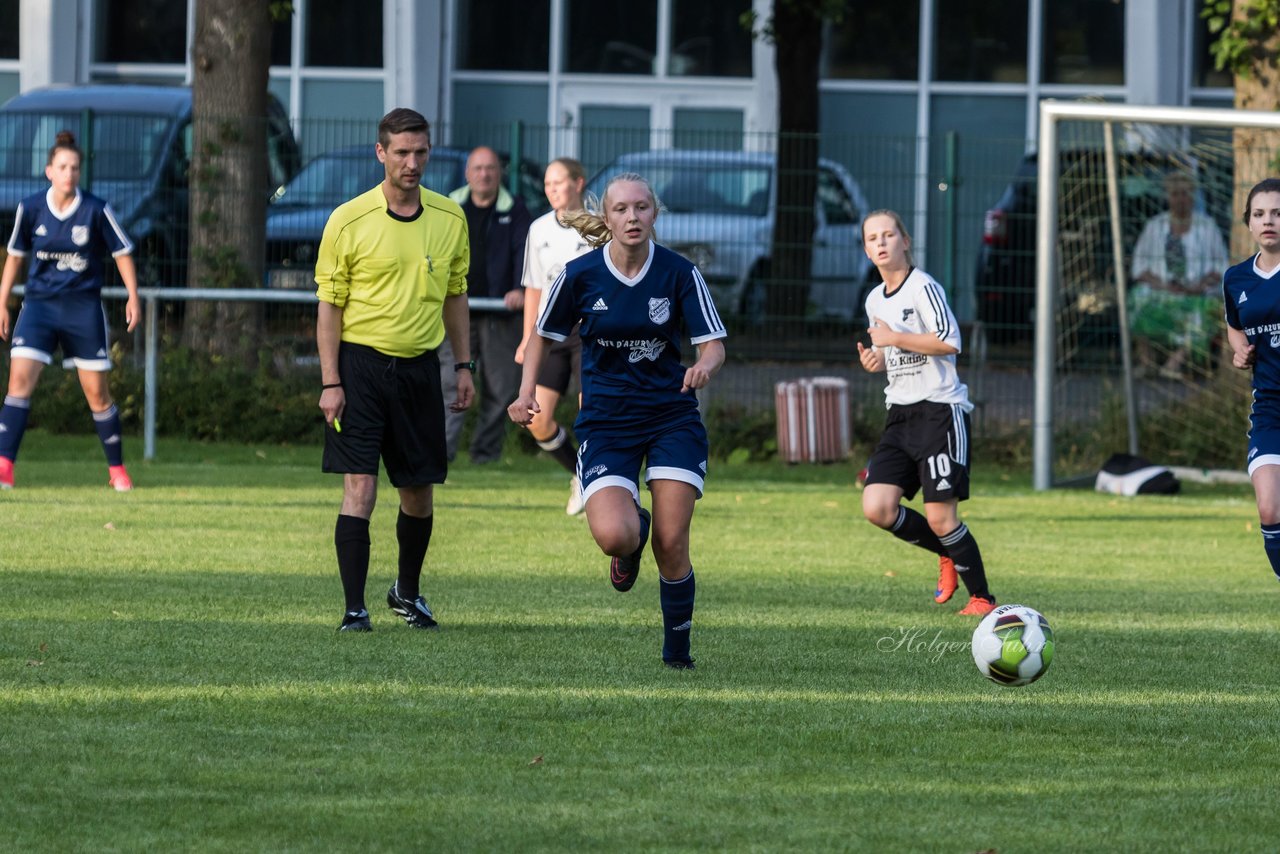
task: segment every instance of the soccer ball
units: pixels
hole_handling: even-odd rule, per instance
[[[1000,684],[1010,686],[1020,686],[1029,684],[1042,676],[1051,663],[1054,650],[1054,635],[1046,619],[1038,611],[1023,605],[1010,604],[997,607],[984,617],[973,632],[971,650],[975,663],[983,675]]]

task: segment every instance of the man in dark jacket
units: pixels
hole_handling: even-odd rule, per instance
[[[484,145],[470,152],[465,173],[467,184],[449,195],[463,208],[468,224],[471,254],[468,296],[502,299],[506,310],[490,311],[471,310],[470,347],[478,364],[471,367],[479,392],[478,416],[470,445],[471,461],[483,464],[500,459],[509,421],[505,408],[519,394],[520,368],[513,359],[521,339],[524,290],[521,284],[526,237],[532,218],[521,198],[513,197],[502,184],[502,167],[497,153]],[[466,413],[447,413],[446,433],[449,460],[454,459]],[[445,400],[449,398],[451,386],[456,382],[453,359],[440,358]]]

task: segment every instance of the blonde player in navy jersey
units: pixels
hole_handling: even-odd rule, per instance
[[[100,293],[104,283],[104,255],[112,255],[128,295],[125,310],[127,330],[133,331],[142,317],[132,254],[133,245],[105,201],[78,188],[82,156],[72,133],[63,130],[50,150],[45,173],[51,185],[47,191],[33,194],[20,202],[0,282],[0,338],[12,341],[8,391],[0,411],[0,489],[14,487],[14,465],[27,422],[31,398],[44,365],[52,363],[54,350],[60,345],[66,367],[74,365],[108,462],[108,484],[118,491],[132,490],[132,482],[123,463],[120,416],[109,392],[108,373],[111,369],[107,325]],[[24,261],[30,255],[31,260],[22,309],[13,328],[7,303]]]
[[[629,173],[616,176],[606,185],[599,215],[584,212],[569,219],[598,249],[568,263],[554,284],[525,351],[521,394],[508,409],[515,422],[527,425],[539,410],[535,387],[544,350],[550,343],[566,339],[579,322],[582,345],[582,405],[574,428],[580,441],[578,467],[591,534],[603,552],[611,556],[610,580],[623,593],[634,585],[652,521],[653,549],[660,576],[660,600],[664,626],[663,662],[671,668],[691,669],[690,634],[696,584],[690,558],[690,525],[695,502],[702,495],[708,455],[708,438],[697,409],[696,390],[705,387],[723,363],[725,330],[700,273],[691,262],[652,241],[659,204],[645,178]],[[698,351],[696,362],[686,368],[679,357],[682,329]],[[639,482],[642,464],[652,496],[652,514],[640,506]]]
[[[957,589],[957,574],[971,595],[960,615],[983,616],[996,606],[988,588],[981,554],[975,539],[958,517],[958,502],[969,497],[969,416],[972,406],[954,365],[961,343],[958,327],[939,283],[912,264],[910,237],[897,212],[877,209],[863,218],[863,247],[884,281],[867,296],[866,307],[872,346],[857,345],[861,365],[869,372],[887,372],[886,400],[888,411],[885,430],[868,463],[862,508],[866,519],[905,541],[939,555],[939,581],[934,597],[939,604],[946,603]],[[925,516],[901,504],[904,496],[909,500],[923,487]]]
[[[1224,275],[1223,288],[1228,340],[1232,350],[1232,366],[1245,370],[1252,369],[1253,404],[1251,408],[1247,458],[1248,470],[1254,487],[1265,551],[1276,577],[1280,580],[1280,274],[1280,178],[1268,178],[1254,186],[1248,195],[1242,218],[1258,246],[1258,252],[1249,259],[1228,269]]]
[[[562,222],[563,217],[581,211],[585,174],[582,163],[572,158],[559,158],[549,163],[544,176],[544,191],[553,208],[532,222],[527,237],[522,286],[539,294],[539,299],[526,298],[524,305],[524,332],[514,360],[522,366],[527,345],[534,334],[537,317],[546,304],[550,289],[567,262],[588,252],[592,247],[578,231]],[[577,449],[572,436],[555,419],[555,406],[581,372],[581,342],[576,328],[565,341],[552,343],[545,352],[534,392],[540,408],[527,428],[539,446],[572,475],[566,514],[578,515],[584,508],[580,483],[576,475]]]

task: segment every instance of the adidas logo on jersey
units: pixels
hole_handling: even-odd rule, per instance
[[[1243,292],[1242,292],[1236,304],[1244,304],[1247,300],[1247,295]]]
[[[936,489],[940,491],[952,489],[952,485],[950,484],[948,479],[942,478],[936,485]]]
[[[592,311],[607,311],[608,307],[602,298],[598,298],[592,307]]]
[[[39,224],[35,230],[34,234],[37,236],[47,236],[47,230],[43,224]]]
[[[101,348],[97,351],[97,356],[101,358],[106,356],[107,355],[105,350]]]

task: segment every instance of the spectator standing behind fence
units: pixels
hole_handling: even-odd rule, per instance
[[[939,555],[939,578],[934,597],[939,605],[948,601],[957,587],[957,574],[971,595],[960,615],[983,616],[995,608],[995,599],[989,591],[982,557],[974,536],[958,517],[958,502],[968,498],[970,410],[967,387],[959,381],[954,359],[962,347],[958,326],[939,283],[912,263],[910,237],[897,212],[879,209],[867,215],[862,224],[864,249],[884,281],[865,300],[872,347],[857,343],[860,362],[868,372],[888,372],[886,428],[867,465],[862,509],[867,519],[902,540]],[[902,498],[912,499],[923,486],[925,516],[901,504]]]
[[[525,299],[523,336],[514,360],[523,366],[526,345],[534,335],[537,318],[546,305],[551,287],[569,261],[588,252],[592,247],[577,230],[565,224],[564,218],[581,211],[585,174],[582,163],[572,158],[559,158],[549,163],[544,176],[544,190],[553,209],[532,222],[526,244],[523,286],[540,294],[538,299]],[[577,448],[572,436],[555,420],[555,408],[574,382],[580,387],[582,345],[577,326],[564,341],[553,341],[545,348],[536,382],[535,395],[539,408],[527,426],[537,445],[572,475],[566,513],[573,516],[581,513],[584,507],[580,482],[577,476]]]
[[[707,433],[699,415],[695,391],[706,386],[723,362],[725,330],[701,274],[691,262],[652,241],[659,203],[646,179],[626,172],[608,181],[599,214],[582,212],[568,220],[598,249],[570,262],[552,286],[545,310],[538,316],[537,333],[526,345],[520,395],[508,408],[513,421],[528,425],[538,410],[536,383],[546,342],[564,341],[579,323],[582,346],[582,405],[574,428],[580,438],[579,465],[588,523],[600,550],[611,556],[610,579],[616,590],[626,592],[634,585],[652,522],[653,550],[661,577],[659,587],[664,633],[662,660],[669,668],[691,669],[690,638],[696,583],[690,559],[690,525],[696,499],[702,495],[709,450]],[[680,341],[683,328],[697,350],[697,359],[688,369],[681,364]],[[652,514],[641,507],[638,484],[643,463],[652,496]]]
[[[502,299],[506,311],[472,311],[470,327],[471,351],[478,366],[479,407],[470,445],[471,462],[484,464],[500,460],[508,424],[506,406],[519,389],[520,369],[512,360],[521,340],[524,293],[521,283],[526,239],[531,218],[523,200],[512,196],[502,184],[501,161],[492,149],[481,146],[470,152],[465,171],[467,184],[450,194],[450,198],[461,206],[467,220],[470,239],[471,265],[467,279],[469,296]],[[467,413],[454,411],[445,417],[449,461],[454,459]],[[445,397],[453,392],[455,375],[445,354],[452,351],[451,340],[442,349],[442,378]]]
[[[1276,578],[1280,581],[1280,345],[1276,330],[1280,328],[1280,178],[1270,178],[1258,183],[1250,191],[1242,217],[1258,247],[1258,252],[1251,258],[1226,270],[1222,285],[1228,337],[1234,367],[1252,371],[1253,398],[1246,461],[1255,492],[1264,548]]]
[[[430,154],[429,123],[413,109],[397,108],[380,120],[375,154],[386,169],[383,183],[338,207],[328,218],[320,244],[315,275],[318,300],[317,341],[323,378],[319,405],[327,424],[322,470],[344,475],[342,506],[335,526],[334,541],[346,605],[340,631],[371,631],[364,595],[370,556],[370,519],[375,505],[380,457],[401,502],[395,529],[399,548],[397,579],[387,593],[388,606],[414,629],[435,629],[438,623],[420,590],[420,577],[433,530],[433,485],[445,482],[447,467],[438,347],[448,332],[461,362],[450,367],[459,372],[456,398],[449,406],[456,413],[470,405],[474,392],[470,374],[466,282],[469,252],[465,217],[456,203],[419,185]]]
[[[1217,318],[1215,290],[1228,263],[1227,249],[1221,233],[1213,219],[1194,210],[1195,183],[1188,174],[1177,172],[1166,175],[1164,184],[1169,210],[1151,218],[1145,225],[1133,252],[1132,274],[1135,284],[1131,292],[1132,321],[1139,371],[1145,373],[1158,368],[1162,377],[1179,379],[1184,365],[1190,357],[1206,358]],[[1168,353],[1157,367],[1157,352]]]
[[[82,155],[71,132],[63,130],[49,152],[45,174],[51,185],[47,191],[30,195],[19,204],[0,283],[0,337],[12,341],[8,391],[0,411],[0,489],[14,487],[14,465],[30,411],[30,400],[44,365],[51,364],[54,348],[61,346],[65,366],[74,365],[108,463],[108,484],[117,491],[130,491],[133,484],[124,465],[120,415],[109,392],[110,357],[106,316],[100,297],[105,275],[104,254],[111,253],[128,294],[125,310],[126,330],[132,332],[142,318],[131,243],[106,201],[79,189]],[[32,256],[23,303],[16,325],[11,330],[8,300],[26,256]]]

